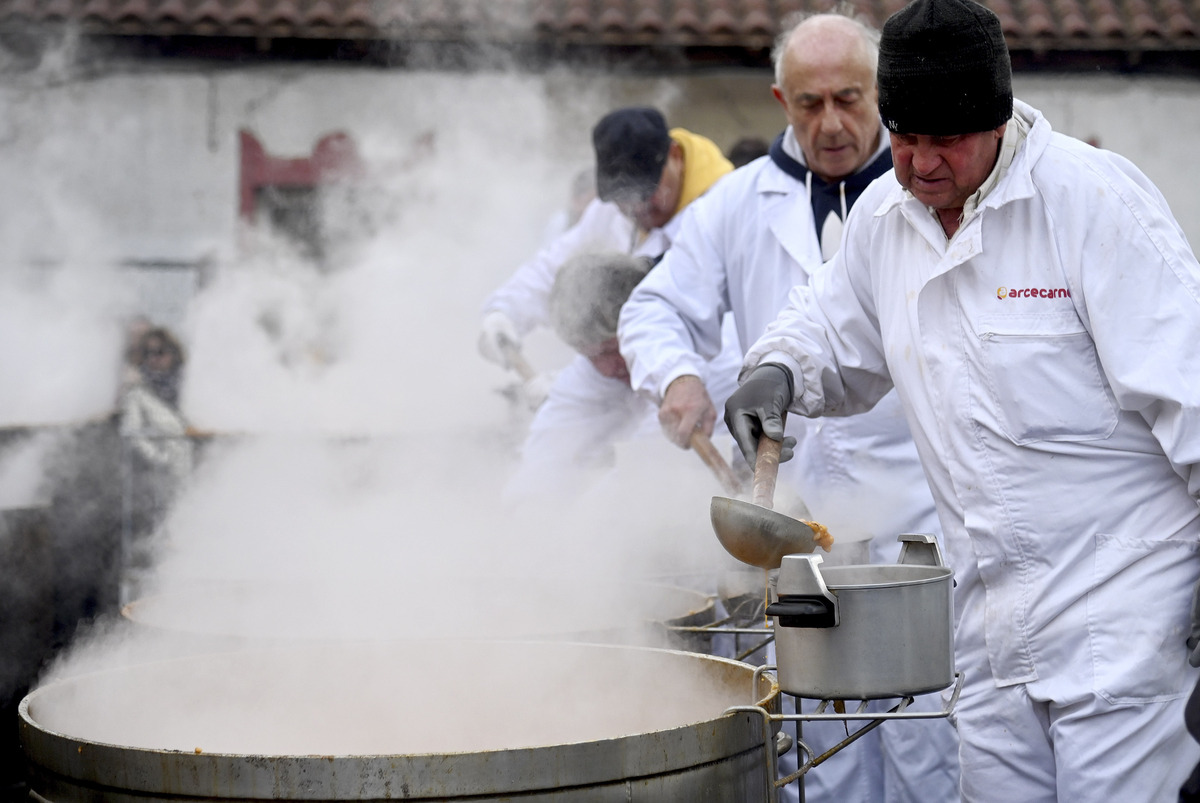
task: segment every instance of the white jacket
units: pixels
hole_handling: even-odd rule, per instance
[[[841,415],[870,408],[894,386],[899,392],[938,504],[949,559],[956,572],[957,640],[985,647],[998,685],[1041,681],[1039,688],[1068,700],[1073,691],[1096,691],[1113,703],[1167,700],[1188,695],[1196,674],[1185,665],[1189,599],[1200,570],[1196,541],[1200,533],[1200,349],[1200,267],[1159,191],[1125,158],[1054,133],[1039,112],[1018,101],[1015,109],[1032,127],[1008,170],[949,243],[936,219],[888,174],[873,183],[851,213],[841,251],[808,287],[795,288],[781,317],[747,354],[746,367],[769,360],[789,365],[797,379],[792,411],[806,415]]]
[[[136,381],[125,390],[121,403],[120,434],[137,454],[149,465],[169,475],[173,481],[183,480],[191,473],[193,461],[193,445],[187,434],[187,424],[178,411],[160,398],[140,381]]]
[[[731,311],[740,344],[753,344],[782,309],[792,286],[806,284],[823,263],[806,184],[785,173],[768,157],[763,157],[725,177],[686,210],[672,249],[639,286],[622,309],[618,334],[634,387],[659,403],[672,380],[687,374],[705,376],[708,361],[721,352],[721,318]],[[877,558],[894,560],[896,536],[903,532],[937,532],[934,506],[897,398],[892,396],[869,413],[847,420],[810,421],[795,415],[788,420],[787,431],[799,439],[795,459],[781,466],[781,484],[798,493],[814,517],[830,528],[836,539],[850,542],[880,536],[884,550]],[[714,398],[720,416],[724,401]],[[886,151],[886,134],[880,151]]]

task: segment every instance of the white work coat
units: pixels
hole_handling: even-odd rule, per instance
[[[752,345],[781,310],[793,285],[804,285],[823,263],[805,183],[788,175],[765,156],[728,175],[685,210],[679,232],[669,253],[635,290],[620,312],[619,338],[634,387],[659,403],[671,381],[684,374],[706,376],[708,362],[722,349],[721,320],[731,311],[740,344]],[[787,423],[787,432],[799,439],[795,459],[781,466],[781,484],[797,492],[813,516],[845,543],[881,536],[879,560],[896,560],[896,536],[903,532],[937,532],[934,507],[899,401],[893,394],[870,412],[850,420],[813,421],[794,415]],[[720,417],[724,401],[714,399]]]
[[[887,174],[872,184],[851,213],[840,252],[808,286],[796,288],[778,320],[747,354],[745,370],[763,361],[785,363],[797,379],[792,411],[808,416],[841,415],[868,409],[895,387],[899,391],[937,502],[950,563],[956,574],[957,647],[961,655],[973,648],[989,662],[963,666],[967,680],[1000,686],[1036,682],[1039,693],[1064,702],[1094,692],[1111,703],[1145,703],[1186,697],[1196,678],[1186,662],[1189,599],[1200,572],[1197,543],[1200,532],[1200,349],[1200,267],[1159,191],[1126,159],[1053,132],[1039,112],[1018,101],[1015,109],[1032,127],[1007,171],[949,242],[934,215]]]

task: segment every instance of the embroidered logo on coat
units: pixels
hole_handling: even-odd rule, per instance
[[[1012,289],[1002,286],[997,289],[997,298],[1001,300],[1016,298],[1070,298],[1070,288],[1026,288]]]

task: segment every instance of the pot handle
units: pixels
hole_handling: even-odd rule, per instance
[[[946,565],[943,559],[938,542],[934,535],[925,533],[908,533],[899,535],[898,539],[902,544],[898,564],[933,566],[944,568]]]
[[[802,628],[827,628],[837,626],[838,614],[836,603],[822,597],[789,596],[782,596],[777,602],[772,602],[766,607],[765,614],[769,617],[777,617],[778,624],[783,627]]]
[[[779,626],[798,628],[825,628],[837,626],[841,621],[837,597],[828,588],[818,568],[823,559],[820,555],[798,554],[784,557],[776,587],[787,589],[779,595],[778,601],[768,605],[765,611],[766,616],[775,616]]]

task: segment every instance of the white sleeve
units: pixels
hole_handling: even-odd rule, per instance
[[[807,286],[795,286],[789,293],[787,305],[747,353],[742,368],[742,376],[761,363],[778,363],[790,368],[796,385],[791,411],[810,417],[851,415],[868,411],[894,386],[887,369],[878,320],[871,291],[868,249],[870,214],[857,214],[861,201],[850,214],[845,237],[838,253],[812,276]]]
[[[679,236],[660,262],[637,287],[621,310],[618,331],[621,351],[628,365],[633,388],[659,403],[668,385],[681,375],[706,376],[706,364],[723,351],[722,321],[729,308],[726,277],[722,260],[707,230],[702,208],[698,202],[686,211]]]
[[[1072,288],[1072,298],[1093,339],[1100,366],[1121,409],[1140,414],[1194,498],[1200,499],[1200,358],[1194,344],[1200,341],[1200,265],[1160,191],[1126,159],[1113,155],[1111,169],[1097,171],[1109,190],[1090,208],[1086,227],[1065,219],[1056,231],[1060,253],[1079,257],[1063,259]],[[1047,204],[1051,215],[1069,217],[1075,204]]]

